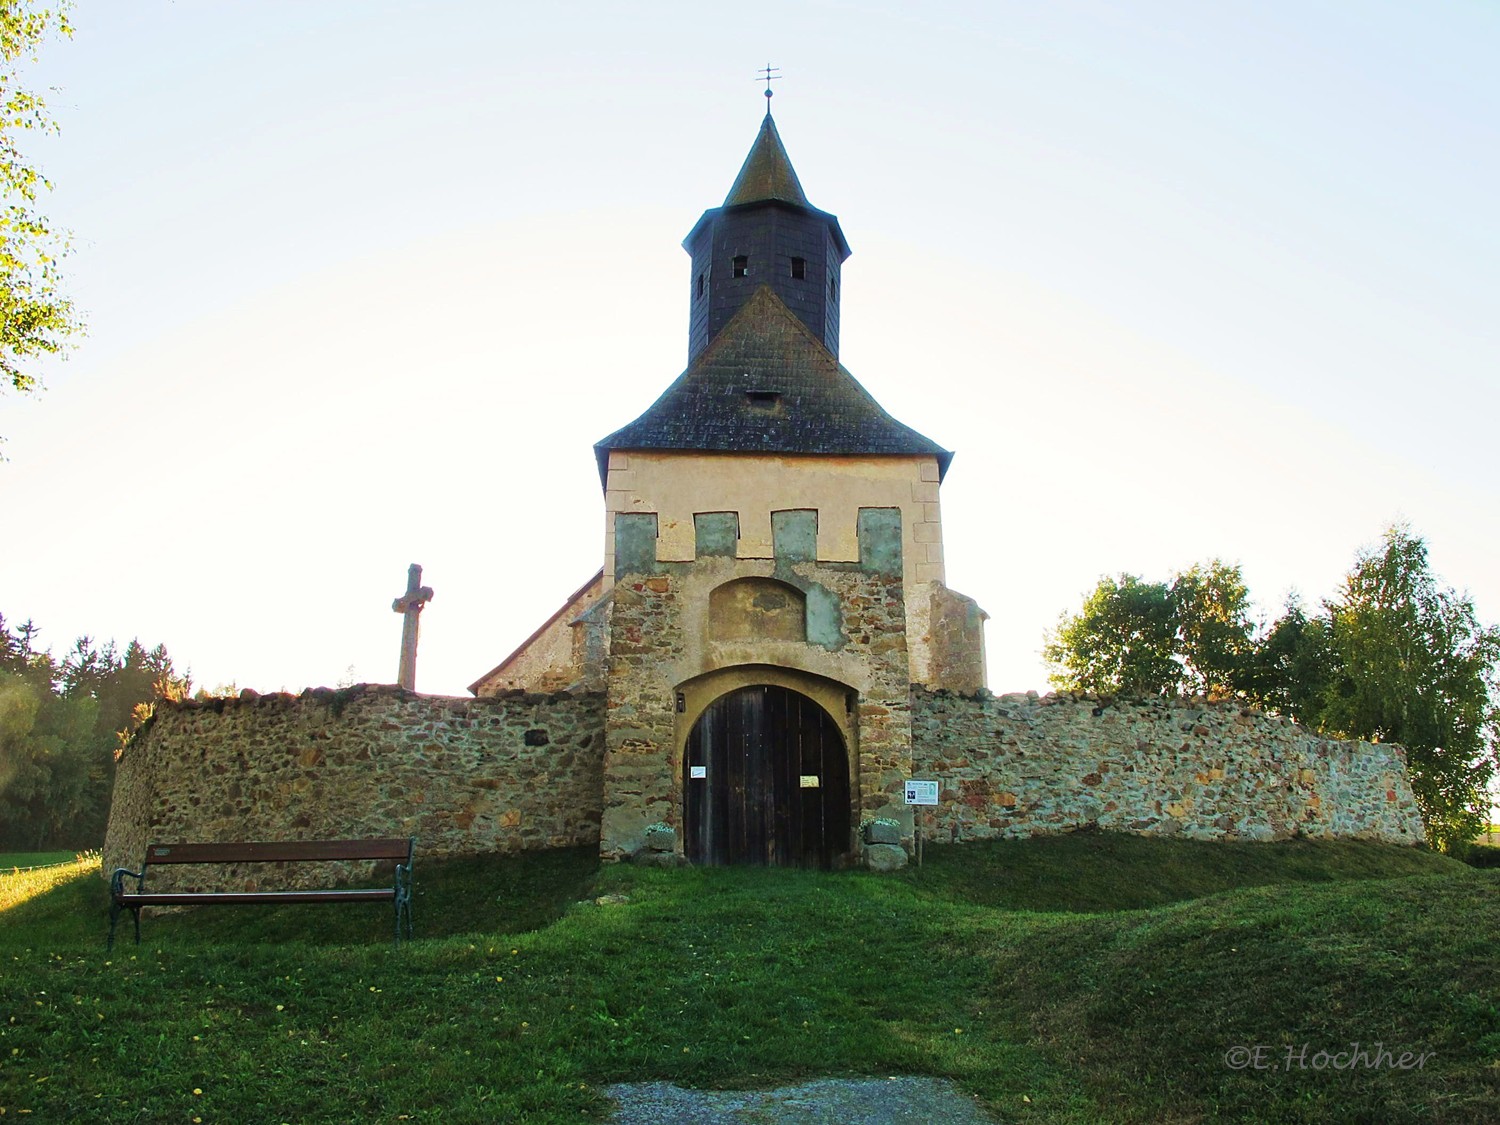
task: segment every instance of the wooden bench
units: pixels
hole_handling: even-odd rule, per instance
[[[137,945],[140,940],[140,908],[147,906],[272,904],[287,903],[393,902],[395,915],[395,943],[412,936],[411,885],[415,838],[239,843],[150,843],[139,872],[117,867],[111,877],[111,903],[108,947],[112,949],[118,917],[126,909],[133,913]],[[147,892],[144,885],[148,869],[162,865],[282,862],[328,862],[350,860],[397,860],[392,886],[379,888],[234,892]],[[127,877],[136,881],[136,890],[127,892],[124,884]]]

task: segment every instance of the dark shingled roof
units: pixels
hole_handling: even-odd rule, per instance
[[[782,454],[875,455],[933,455],[942,475],[953,454],[889,416],[768,286],[761,286],[690,366],[643,415],[595,445],[602,482],[607,474],[608,453],[613,450],[680,450]]]
[[[776,200],[804,207],[810,207],[768,110],[758,135],[723,205],[727,207]]]

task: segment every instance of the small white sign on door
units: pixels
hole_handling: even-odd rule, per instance
[[[805,789],[810,788],[820,788],[820,779],[819,775],[800,775],[800,787]]]
[[[706,779],[707,773],[706,765],[690,765],[690,779]]]
[[[908,780],[905,784],[905,803],[909,805],[937,805],[939,801],[939,785],[938,781]]]

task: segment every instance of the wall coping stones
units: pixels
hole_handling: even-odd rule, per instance
[[[339,713],[352,702],[366,697],[392,697],[403,700],[422,701],[446,705],[446,709],[459,712],[471,709],[500,708],[515,702],[540,706],[575,700],[604,699],[603,691],[574,691],[564,690],[548,693],[538,693],[515,689],[484,696],[447,696],[414,692],[393,684],[361,683],[342,688],[310,687],[296,693],[282,691],[263,693],[247,687],[234,696],[155,700],[150,713],[130,734],[119,750],[116,759],[122,758],[163,712],[211,711],[219,715],[240,708],[267,707],[285,707],[295,702],[321,702],[336,708]]]

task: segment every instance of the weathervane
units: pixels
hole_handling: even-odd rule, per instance
[[[764,95],[767,100],[767,112],[769,113],[770,101],[773,95],[771,84],[774,80],[778,80],[782,77],[779,73],[780,67],[774,67],[768,62],[766,67],[757,72],[759,76],[756,81],[763,81],[767,84]]]

